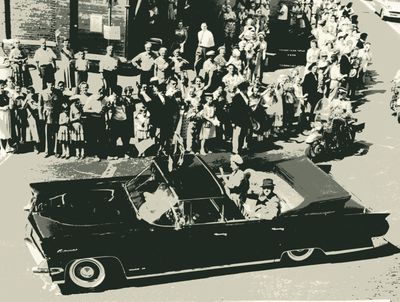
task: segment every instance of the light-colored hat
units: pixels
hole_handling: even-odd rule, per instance
[[[215,55],[215,51],[211,50],[207,52],[206,51],[206,56],[214,56]]]
[[[242,165],[244,161],[243,160],[241,156],[237,154],[235,154],[231,156],[230,160],[238,165]]]
[[[238,57],[236,56],[240,56],[240,51],[238,49],[234,49],[232,52],[232,55]]]

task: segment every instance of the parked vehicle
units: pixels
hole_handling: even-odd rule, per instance
[[[375,10],[381,18],[383,20],[387,19],[388,18],[400,18],[400,0],[375,0],[374,2],[375,6]]]
[[[390,103],[390,107],[395,113],[398,123],[400,123],[400,88],[399,84],[395,84],[392,88],[391,90],[392,92],[392,97]]]
[[[131,279],[255,264],[278,262],[284,259],[298,262],[307,260],[317,252],[328,255],[373,248],[376,237],[383,236],[388,230],[387,213],[375,213],[358,203],[354,197],[308,159],[304,157],[267,161],[262,158],[249,158],[245,160],[244,169],[249,178],[249,193],[257,192],[264,178],[271,178],[276,185],[275,192],[280,200],[280,214],[271,219],[250,218],[244,215],[237,205],[228,197],[216,168],[212,168],[196,155],[185,155],[180,166],[172,170],[167,158],[156,158],[137,176],[96,179],[32,183],[32,207],[29,213],[25,241],[37,265],[32,271],[37,274],[49,275],[54,282],[66,288],[76,287],[87,291],[105,287],[110,276]],[[226,168],[230,163],[226,161],[220,164]]]

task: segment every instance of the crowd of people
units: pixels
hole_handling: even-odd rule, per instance
[[[276,82],[268,85],[263,83],[263,74],[268,63],[268,42],[270,9],[268,0],[240,0],[232,7],[228,1],[222,6],[220,16],[223,20],[224,43],[217,46],[212,32],[204,22],[197,34],[197,46],[194,62],[185,58],[188,32],[182,21],[178,21],[174,40],[170,45],[159,45],[153,41],[145,44],[143,51],[129,61],[139,74],[139,82],[123,88],[118,85],[118,72],[121,62],[114,54],[113,46],[109,46],[99,65],[103,88],[92,94],[88,83],[89,64],[84,51],[73,52],[67,38],[56,55],[43,38],[33,58],[42,80],[42,87],[32,87],[32,80],[27,63],[28,57],[17,40],[7,58],[2,62],[4,67],[0,76],[0,126],[1,156],[8,152],[24,152],[29,142],[36,152],[65,158],[93,156],[98,159],[138,156],[145,156],[152,145],[155,152],[169,154],[178,150],[177,145],[189,152],[207,154],[219,147],[238,155],[247,149],[310,129],[317,103],[322,99],[334,112],[351,110],[351,106],[341,106],[348,98],[337,98],[339,88],[345,88],[349,99],[353,100],[357,91],[363,84],[372,56],[366,33],[359,33],[357,16],[353,12],[351,3],[343,6],[339,0],[303,0],[290,7],[284,2],[280,2],[276,22],[286,28],[291,25],[303,27],[306,18],[313,26],[313,37],[306,55],[306,65],[293,68],[288,75],[280,76]],[[63,79],[55,85],[55,71],[61,69]],[[180,16],[172,8],[170,17],[177,21]]]

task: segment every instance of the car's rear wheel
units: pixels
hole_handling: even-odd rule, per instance
[[[290,260],[297,262],[305,261],[306,260],[310,258],[313,254],[315,250],[314,248],[307,248],[305,249],[291,250],[286,253]]]
[[[97,288],[102,285],[106,278],[106,272],[105,268],[102,263],[98,260],[93,258],[77,259],[69,266],[68,272],[69,278],[73,284],[80,288],[89,289],[93,289]]]

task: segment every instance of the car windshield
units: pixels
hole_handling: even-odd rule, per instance
[[[176,218],[176,214],[174,208],[178,202],[178,198],[172,188],[168,186],[166,180],[161,173],[157,166],[153,163],[141,172],[138,176],[126,183],[125,187],[139,217],[147,222],[164,225],[174,225]]]

